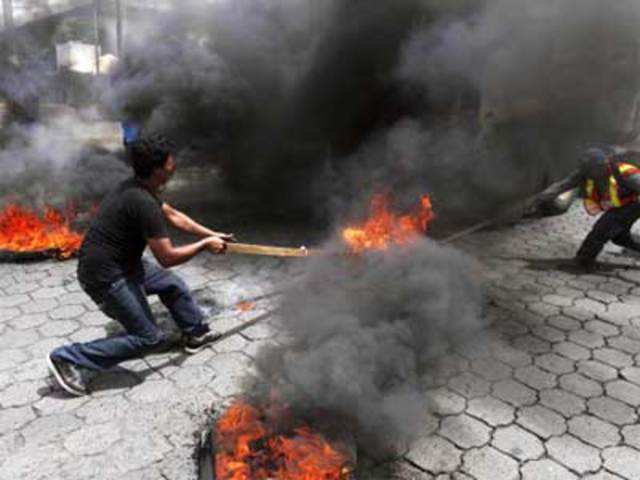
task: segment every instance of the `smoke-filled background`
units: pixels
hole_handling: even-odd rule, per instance
[[[226,194],[225,204],[231,211],[238,202],[273,222],[300,217],[332,227],[364,211],[373,193],[390,193],[399,209],[411,206],[421,194],[430,193],[440,222],[458,223],[493,215],[500,207],[533,193],[571,170],[581,145],[587,142],[631,143],[640,133],[640,3],[635,0],[285,0],[221,0],[214,3],[176,1],[166,10],[141,9],[127,14],[124,54],[109,77],[76,88],[88,89],[103,118],[140,123],[146,131],[161,131],[180,143],[182,163],[219,171]],[[374,447],[383,447],[379,434],[408,439],[423,410],[420,383],[422,364],[442,343],[478,327],[480,296],[467,259],[452,250],[423,241],[410,251],[367,256],[355,261],[319,259],[310,264],[306,283],[285,296],[282,327],[291,333],[292,348],[265,351],[260,364],[264,379],[288,388],[291,399],[311,397],[315,403],[353,418]],[[86,185],[101,190],[123,171],[116,155],[100,157],[77,146],[87,118],[75,113],[54,124],[35,119],[3,131],[2,171],[33,185]],[[14,39],[21,61],[6,60],[0,76],[0,89],[12,100],[28,108],[34,97],[54,96],[56,86],[40,70],[45,54],[33,46],[43,39]],[[56,175],[34,177],[32,165]],[[77,103],[74,90],[57,96]],[[61,27],[53,27],[51,37],[64,37]]]
[[[111,119],[140,122],[147,130],[167,132],[184,147],[183,158],[221,171],[232,199],[243,199],[272,219],[296,216],[328,221],[357,205],[365,205],[372,191],[389,190],[403,206],[425,191],[432,192],[441,221],[467,220],[492,214],[495,207],[534,192],[570,169],[581,144],[594,141],[631,142],[640,132],[638,101],[640,78],[637,23],[640,18],[640,5],[632,0],[610,3],[603,0],[462,0],[458,1],[416,0],[391,1],[225,0],[214,2],[169,2],[163,10],[140,9],[126,13],[124,53],[110,79],[91,84],[92,96]],[[36,48],[47,38],[66,40],[68,24],[53,25],[47,31],[15,39],[13,49],[22,54],[20,68],[3,68],[1,86],[6,95],[27,104],[36,95],[51,97],[53,87],[42,73],[47,50]],[[113,44],[112,20],[105,20],[104,42]],[[52,151],[45,157],[55,165],[69,162]],[[77,81],[76,89],[88,88]]]
[[[141,19],[128,43],[128,54],[102,98],[118,118],[136,119],[149,129],[169,132],[204,161],[219,166],[236,195],[251,198],[267,212],[310,215],[327,219],[358,201],[364,204],[372,191],[391,190],[403,204],[415,198],[416,191],[434,193],[437,208],[445,217],[466,219],[491,213],[494,206],[534,192],[570,169],[582,143],[596,141],[629,142],[639,133],[638,113],[639,69],[637,21],[640,17],[640,4],[632,1],[617,2],[613,7],[601,0],[507,0],[452,2],[405,0],[400,2],[279,0],[274,1],[245,0],[204,5],[183,4],[159,18]]]

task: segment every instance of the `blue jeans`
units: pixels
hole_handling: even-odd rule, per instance
[[[156,323],[147,300],[145,296],[156,294],[167,308],[180,330],[189,335],[200,335],[210,330],[208,324],[203,323],[204,316],[183,280],[174,273],[143,259],[144,278],[140,279],[124,277],[113,282],[107,289],[100,291],[84,289],[105,314],[122,325],[127,333],[84,343],[76,343],[59,347],[52,352],[52,356],[92,370],[106,370],[123,361],[140,357],[163,346],[166,341],[166,336]]]

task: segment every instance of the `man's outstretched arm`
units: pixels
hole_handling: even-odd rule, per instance
[[[224,253],[227,244],[221,238],[214,236],[210,236],[193,243],[177,247],[172,244],[171,240],[167,237],[153,238],[149,238],[147,242],[154,256],[163,267],[167,268],[181,264],[186,262],[199,253],[206,249],[214,253]]]
[[[200,224],[184,213],[172,207],[166,202],[162,204],[162,210],[169,223],[176,228],[188,233],[203,237],[209,237],[211,236],[218,237],[224,240],[233,240],[233,234],[218,232],[212,230]]]

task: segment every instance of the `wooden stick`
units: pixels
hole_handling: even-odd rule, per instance
[[[282,257],[307,257],[319,253],[319,250],[310,250],[303,246],[296,248],[251,244],[229,242],[226,246],[226,252],[231,253],[253,255],[273,256]]]

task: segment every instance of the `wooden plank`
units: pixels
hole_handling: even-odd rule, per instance
[[[263,245],[229,242],[231,243],[227,243],[227,252],[231,253],[251,255],[257,255],[283,257],[306,257],[318,254],[320,250],[312,249],[308,249],[303,246],[297,248]]]

